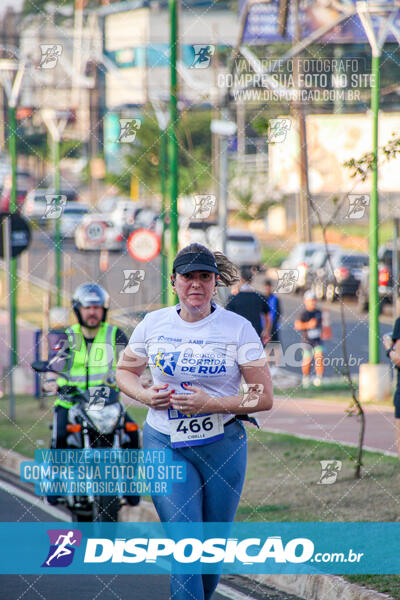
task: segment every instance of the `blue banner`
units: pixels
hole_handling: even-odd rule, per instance
[[[293,41],[295,28],[294,9],[292,4],[290,5],[286,37],[279,36],[278,29],[279,0],[271,0],[268,2],[252,5],[249,10],[245,25],[242,43],[247,44],[282,42]],[[335,22],[341,15],[339,11],[331,6],[326,6],[321,2],[316,1],[310,2],[303,0],[301,4],[301,9],[299,14],[302,31],[302,38],[307,37],[319,29]],[[333,28],[318,41],[322,43],[368,43],[363,26],[356,13]],[[248,2],[244,0],[240,4],[240,12],[243,12]],[[388,43],[397,41],[391,32],[387,39]],[[400,26],[400,11],[395,20],[395,25]],[[354,5],[357,0],[352,0]]]
[[[172,461],[172,450],[139,450],[101,449],[51,450],[35,450],[35,461],[22,461],[20,468],[20,476],[22,481],[34,483],[36,495],[56,496],[73,495],[166,495],[172,492],[172,483],[186,481],[186,466],[184,462]]]
[[[400,523],[157,523],[111,523],[81,524],[56,522],[44,523],[0,523],[1,540],[8,540],[0,546],[0,574],[7,574],[126,574],[213,573],[350,574],[400,574],[400,555],[398,551],[400,532]]]

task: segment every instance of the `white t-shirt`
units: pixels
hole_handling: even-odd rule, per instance
[[[169,384],[169,390],[175,389],[175,393],[188,393],[181,384],[190,383],[203,389],[212,396],[217,397],[238,395],[241,377],[239,366],[261,358],[264,354],[260,339],[250,322],[243,317],[212,303],[215,310],[205,318],[195,322],[184,321],[178,314],[181,305],[165,308],[148,313],[135,329],[130,338],[129,345],[133,353],[142,357],[148,357],[154,384]],[[168,411],[150,409],[146,419],[149,425],[162,433],[169,434]],[[232,418],[232,414],[224,413],[223,423]]]

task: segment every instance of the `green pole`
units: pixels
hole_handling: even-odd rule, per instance
[[[164,129],[161,134],[160,145],[160,178],[161,188],[162,204],[161,208],[162,222],[161,249],[161,298],[163,306],[167,306],[168,300],[168,257],[165,242],[166,222],[165,222],[167,203],[166,176],[167,148],[167,139],[166,132]]]
[[[168,259],[169,272],[172,273],[172,264],[178,250],[178,215],[177,210],[178,188],[178,146],[176,134],[176,128],[178,119],[177,98],[177,70],[176,66],[177,58],[177,5],[176,0],[169,0],[170,24],[170,118],[168,128],[168,154],[169,176],[170,216],[170,245]],[[170,306],[176,303],[176,297],[171,286],[168,286],[168,302]]]
[[[379,307],[378,284],[378,126],[380,91],[380,56],[372,56],[372,72],[373,78],[371,92],[371,108],[373,116],[373,151],[372,174],[372,186],[370,206],[369,237],[369,362],[372,364],[379,364]]]
[[[11,258],[10,263],[9,281],[10,299],[10,316],[11,348],[10,352],[11,366],[16,366],[18,363],[17,324],[17,258]],[[14,214],[17,210],[17,186],[16,184],[17,170],[16,124],[16,108],[13,106],[9,106],[9,151],[11,162],[11,188],[9,212]]]
[[[61,276],[62,266],[62,244],[60,227],[61,215],[55,219],[54,245],[55,255],[55,264],[56,286],[56,306],[62,306],[62,280]],[[58,207],[60,203],[60,140],[53,140],[54,156],[54,192],[57,197],[56,206]]]

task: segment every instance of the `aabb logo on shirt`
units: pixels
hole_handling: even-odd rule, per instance
[[[159,368],[164,375],[173,375],[175,371],[180,354],[180,352],[169,352],[167,353],[163,352],[159,352],[151,356],[154,366]]]

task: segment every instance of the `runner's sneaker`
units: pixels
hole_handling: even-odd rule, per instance
[[[308,376],[303,376],[302,381],[302,385],[304,388],[308,388],[310,385],[310,377]]]
[[[313,385],[317,387],[321,386],[321,384],[322,382],[320,377],[315,377],[313,381]]]

